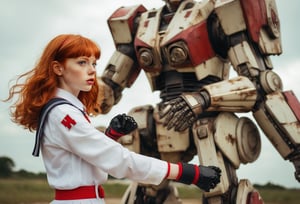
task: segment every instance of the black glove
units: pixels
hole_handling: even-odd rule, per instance
[[[117,140],[122,136],[127,134],[131,132],[137,128],[137,124],[133,117],[129,116],[125,114],[119,114],[113,118],[110,123],[108,128],[106,129],[105,134],[111,138],[115,140]]]
[[[179,167],[180,171],[178,172],[182,172],[176,180],[177,181],[186,184],[194,184],[204,191],[209,192],[211,188],[212,189],[216,187],[216,186],[220,181],[221,171],[218,167],[212,166],[208,166],[208,167],[200,165],[199,166],[191,164],[183,163],[179,163]]]
[[[201,92],[184,93],[179,97],[166,102],[159,105],[159,114],[160,118],[165,118],[163,125],[167,127],[168,130],[174,127],[176,131],[183,131],[188,128],[192,126],[196,119],[198,114],[202,113],[203,109],[207,108],[210,103],[210,99],[208,93],[205,91],[199,91]]]

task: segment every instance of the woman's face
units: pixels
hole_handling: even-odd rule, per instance
[[[67,91],[68,91],[77,97],[78,96],[80,91],[90,91],[95,82],[96,78],[96,58],[93,56],[88,57],[84,56],[80,56],[82,57],[74,58],[68,58],[62,66],[61,69],[61,73],[59,79],[59,87]]]

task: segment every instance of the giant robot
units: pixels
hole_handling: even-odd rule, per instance
[[[281,78],[273,70],[273,66],[270,60],[270,55],[279,55],[282,51],[279,19],[275,0],[208,0],[204,1],[180,0],[165,0],[165,5],[160,8],[148,10],[142,5],[118,8],[107,20],[116,48],[98,82],[105,87],[105,97],[101,106],[102,112],[106,113],[120,101],[124,89],[132,86],[141,71],[144,71],[153,91],[160,91],[160,102],[154,107],[147,105],[133,108],[129,114],[135,118],[139,125],[138,130],[121,138],[119,142],[135,152],[173,162],[188,162],[197,155],[200,164],[208,166],[212,165],[220,167],[222,171],[221,182],[212,191],[203,193],[202,203],[231,203],[244,204],[264,203],[258,192],[248,179],[238,179],[235,172],[241,165],[256,161],[261,151],[260,128],[284,160],[290,161],[295,167],[295,177],[300,182],[300,105],[292,91],[283,91]],[[181,203],[176,187],[164,180],[159,186],[151,186],[135,183],[131,184],[124,195],[122,203],[140,203],[144,204],[151,203]],[[251,119],[240,114],[251,112],[259,128]],[[229,70],[236,71],[236,77],[229,78]],[[137,97],[142,97],[143,93],[136,93]]]

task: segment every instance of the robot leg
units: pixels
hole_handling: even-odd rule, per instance
[[[258,110],[253,113],[254,118],[255,118],[259,125],[273,145],[283,158],[290,161],[294,164],[295,170],[295,177],[298,182],[300,182],[300,112],[299,110],[300,104],[298,100],[292,91],[288,91],[282,92],[277,91],[269,94],[266,97],[266,101],[260,105]]]
[[[156,125],[154,120],[153,115],[154,110],[152,106],[147,105],[133,108],[128,114],[129,115],[135,118],[135,119],[138,124],[138,130],[134,131],[130,135],[126,135],[120,138],[119,142],[125,147],[137,153],[157,158],[163,159],[167,159],[174,158],[171,160],[177,160],[178,157],[168,153],[167,156],[163,156],[159,153],[156,134]],[[134,182],[131,183],[124,194],[122,198],[122,204],[182,204],[178,197],[178,192],[176,187],[172,185],[172,183],[165,179],[159,186],[141,184]]]
[[[239,167],[240,163],[246,163],[255,161],[259,155],[261,146],[259,133],[253,122],[249,119],[244,117],[239,118],[232,113],[223,112],[218,114],[216,117],[204,118],[197,120],[193,127],[193,133],[200,164],[208,166],[213,165],[218,166],[222,171],[221,181],[213,190],[204,193],[203,200],[203,204],[223,204],[225,203],[252,204],[247,197],[260,197],[257,191],[252,186],[249,181],[245,180],[238,181],[236,171]],[[252,202],[253,204],[258,202]]]
[[[251,183],[246,179],[244,179],[239,182],[239,183],[236,200],[236,203],[255,204],[262,204],[264,203],[259,193],[256,189],[254,189]]]

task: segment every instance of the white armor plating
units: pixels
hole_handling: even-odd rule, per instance
[[[163,125],[164,119],[159,117],[159,105],[155,107],[148,106],[133,108],[130,113],[137,121],[139,125],[139,130],[121,139],[120,143],[137,152],[161,158],[170,162],[189,161],[196,155],[202,165],[216,165],[222,169],[221,183],[214,189],[204,195],[203,202],[208,203],[246,203],[247,196],[251,197],[252,203],[261,203],[259,195],[248,180],[237,181],[236,171],[240,165],[255,161],[259,156],[261,145],[259,132],[257,126],[247,117],[238,118],[235,113],[242,112],[252,112],[257,123],[283,158],[294,163],[296,170],[296,178],[300,180],[300,128],[299,121],[300,117],[299,102],[290,90],[283,93],[281,79],[273,70],[269,55],[281,55],[280,25],[275,0],[213,0],[197,2],[190,0],[182,1],[166,1],[166,6],[157,9],[147,10],[141,5],[120,8],[107,20],[117,49],[108,64],[103,74],[99,80],[105,82],[110,89],[104,89],[114,93],[107,96],[113,96],[115,100],[104,100],[105,113],[120,100],[123,88],[129,88],[138,76],[141,70],[145,72],[153,91],[160,90],[162,103],[166,102],[183,94],[187,104],[191,107],[198,118],[191,127],[181,132],[172,129],[168,130]],[[209,105],[206,109],[202,109],[199,103],[192,95],[204,90],[209,96]],[[180,203],[178,199],[173,200],[174,194],[170,193],[164,202],[159,200],[159,189],[165,188],[169,185],[160,185],[152,196],[157,196],[155,203]],[[237,72],[237,77],[229,79],[230,66]],[[126,192],[125,197],[137,192],[138,186],[133,185],[132,190]]]

